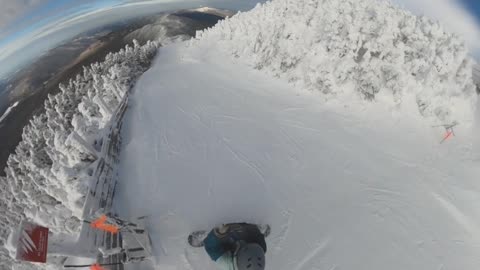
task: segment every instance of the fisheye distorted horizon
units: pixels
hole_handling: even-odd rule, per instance
[[[163,11],[169,11],[177,9],[196,8],[207,6],[213,6],[219,8],[235,10],[245,10],[253,8],[256,3],[265,1],[251,0],[240,1],[228,0],[145,0],[141,1],[123,0],[105,0],[99,1],[85,0],[42,0],[20,1],[2,0],[0,3],[7,7],[0,12],[0,61],[9,65],[0,65],[0,79],[17,70],[23,65],[58,44],[66,40],[91,29],[117,21],[128,19],[135,17]],[[15,13],[16,17],[10,15]]]
[[[225,0],[105,0],[98,1],[88,0],[32,0],[28,1],[8,0],[1,0],[0,2],[4,8],[0,12],[0,62],[8,63],[8,65],[0,65],[0,79],[19,68],[31,59],[36,57],[55,45],[84,31],[106,23],[140,14],[165,10],[200,7],[209,5],[215,7],[236,10],[245,10],[254,7],[257,2],[265,2],[265,0],[247,0],[243,1]],[[465,40],[470,49],[472,55],[478,60],[480,56],[480,2],[473,0],[390,0],[395,4],[405,8],[419,15],[425,15],[439,21],[450,31],[455,32]]]

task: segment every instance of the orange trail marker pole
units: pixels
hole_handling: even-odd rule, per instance
[[[93,228],[108,232],[115,234],[119,232],[119,227],[115,225],[107,224],[106,225],[107,217],[106,215],[103,215],[89,224]]]
[[[98,229],[115,234],[119,232],[119,228],[117,226],[108,224],[102,224],[102,225],[98,227]]]
[[[453,131],[448,131],[446,135],[440,143],[443,143],[444,142],[451,137],[452,134],[453,136]]]
[[[91,265],[90,270],[106,270],[106,269],[102,267],[98,264],[93,264],[95,265]]]
[[[97,219],[92,222],[91,223],[91,227],[96,228],[97,228],[103,224],[105,224],[105,223],[107,219],[106,215],[103,215],[101,216]]]

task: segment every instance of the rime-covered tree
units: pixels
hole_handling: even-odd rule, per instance
[[[8,159],[5,171],[6,177],[0,179],[0,208],[3,212],[0,216],[0,262],[12,263],[4,246],[8,237],[23,219],[28,219],[50,228],[53,233],[76,233],[80,229],[82,212],[91,176],[91,168],[95,167],[101,147],[99,143],[106,134],[111,123],[112,116],[129,90],[140,75],[149,67],[158,47],[158,42],[148,42],[144,47],[135,42],[133,47],[128,46],[119,52],[107,55],[104,62],[93,64],[64,85],[60,85],[58,94],[48,96],[44,103],[44,113],[35,116],[23,130],[22,139],[15,151]]]
[[[247,13],[240,13],[219,23],[213,28],[198,32],[196,39],[190,42],[190,46],[196,46],[202,43],[214,42],[225,52],[258,69],[266,70],[274,76],[281,77],[306,89],[322,92],[327,100],[331,98],[347,102],[354,96],[374,101],[380,101],[394,107],[418,107],[418,112],[432,122],[449,123],[457,120],[467,124],[473,120],[476,97],[471,72],[473,63],[463,42],[457,37],[444,31],[440,25],[424,17],[419,17],[398,8],[385,1],[367,0],[328,0],[324,1],[310,0],[276,0],[258,6]]]

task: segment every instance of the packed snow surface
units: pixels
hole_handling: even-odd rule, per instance
[[[272,232],[268,238],[267,269],[303,270],[310,269],[404,270],[477,269],[480,262],[480,210],[479,154],[473,148],[471,130],[459,126],[453,139],[439,145],[444,129],[430,127],[416,111],[402,110],[391,113],[382,103],[366,105],[363,101],[351,102],[346,106],[338,102],[325,102],[319,93],[305,91],[221,54],[213,41],[194,46],[176,44],[160,49],[153,67],[142,76],[132,95],[123,130],[123,147],[119,169],[120,181],[114,207],[125,218],[148,215],[156,262],[135,266],[139,269],[215,269],[203,249],[189,247],[185,239],[191,231],[211,228],[217,224],[242,221],[271,224]]]

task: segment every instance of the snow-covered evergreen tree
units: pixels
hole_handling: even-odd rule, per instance
[[[218,47],[258,69],[266,70],[275,76],[284,78],[306,89],[322,92],[326,98],[333,98],[347,101],[356,95],[366,99],[389,104],[394,107],[417,107],[420,114],[434,122],[447,123],[455,121],[467,123],[473,120],[473,109],[476,102],[475,87],[472,81],[472,61],[463,42],[454,35],[445,32],[440,25],[424,17],[419,17],[396,7],[385,1],[367,0],[276,0],[260,5],[246,13],[240,13],[219,23],[215,27],[197,33],[196,40],[189,43],[191,47],[203,42],[219,43]]]
[[[6,177],[0,179],[0,208],[3,212],[0,216],[0,268],[11,264],[6,247],[8,236],[15,230],[22,219],[28,219],[50,228],[53,233],[75,233],[79,231],[81,223],[81,217],[91,175],[98,159],[101,146],[101,139],[108,130],[112,115],[136,80],[149,66],[159,46],[157,42],[149,42],[141,47],[136,41],[133,47],[128,46],[117,53],[107,55],[104,62],[93,64],[65,85],[59,85],[60,91],[57,95],[49,95],[44,104],[45,112],[34,117],[24,129],[21,140],[14,153],[9,157],[5,171]]]

